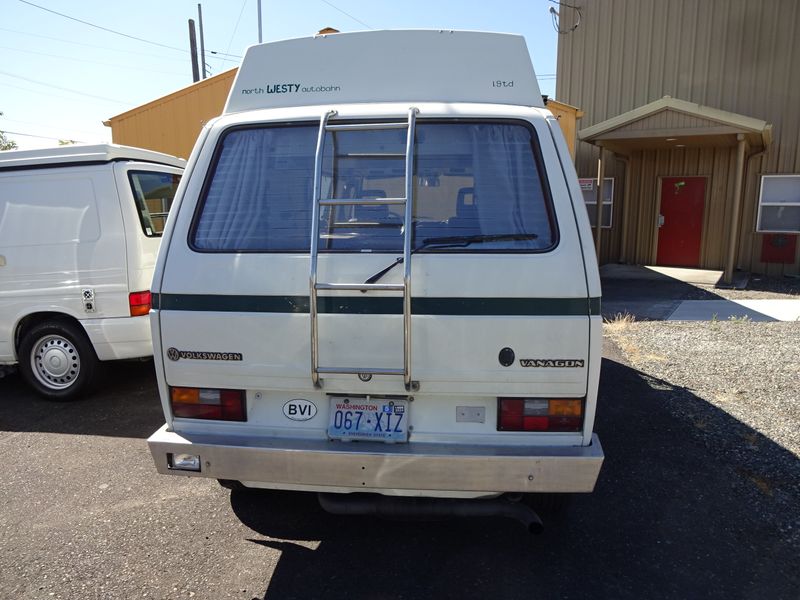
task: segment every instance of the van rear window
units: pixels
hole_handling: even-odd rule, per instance
[[[181,177],[180,175],[162,172],[138,171],[130,171],[128,174],[143,232],[149,237],[160,237],[161,235]]]
[[[414,153],[412,247],[421,251],[476,252],[543,252],[556,246],[557,233],[535,134],[532,127],[520,122],[417,122]],[[314,165],[318,125],[285,126],[230,130],[223,138],[195,220],[191,241],[195,250],[231,252],[309,252],[310,243]],[[337,199],[395,198],[405,197],[405,129],[336,131],[326,133],[321,178],[321,197]],[[319,251],[396,252],[403,250],[403,205],[340,205],[321,208]],[[437,238],[482,236],[480,243],[458,244],[430,243]]]

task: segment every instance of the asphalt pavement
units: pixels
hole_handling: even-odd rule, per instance
[[[753,482],[724,444],[713,443],[697,428],[696,415],[715,420],[736,444],[742,435],[760,448],[764,460],[787,458],[785,449],[681,388],[686,401],[694,404],[693,419],[677,417],[664,408],[664,401],[677,390],[626,365],[614,346],[606,342],[597,427],[607,457],[595,493],[575,496],[565,513],[543,516],[546,528],[541,536],[530,536],[514,520],[492,519],[404,522],[327,515],[311,494],[280,492],[230,492],[210,480],[160,476],[155,471],[144,439],[163,422],[151,363],[121,363],[109,366],[101,389],[87,400],[57,405],[34,397],[15,374],[0,381],[0,599],[193,598],[199,599],[322,598],[411,599],[424,598],[710,598],[795,599],[800,585],[798,550],[778,529],[775,499]]]

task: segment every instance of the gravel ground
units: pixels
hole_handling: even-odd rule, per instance
[[[724,454],[738,464],[737,470],[754,484],[749,490],[771,497],[781,508],[781,531],[800,552],[800,459],[800,323],[759,323],[736,321],[708,322],[633,322],[622,320],[606,324],[605,334],[615,342],[629,363],[643,374],[654,389],[670,390],[663,397],[668,411],[693,422],[699,436],[713,452]],[[686,401],[689,397],[700,398],[706,405]],[[776,452],[771,449],[774,443],[789,452]],[[730,432],[732,422],[728,415],[734,417],[736,432]]]

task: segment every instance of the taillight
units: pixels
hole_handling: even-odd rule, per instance
[[[498,398],[498,423],[497,427],[499,431],[527,431],[568,432],[581,431],[583,418],[583,399],[502,398]]]
[[[234,421],[246,421],[246,393],[242,390],[232,390],[197,388],[170,387],[170,397],[172,410],[174,417]]]
[[[151,295],[150,291],[144,291],[140,292],[129,293],[130,316],[139,316],[146,315],[149,313],[151,306]]]

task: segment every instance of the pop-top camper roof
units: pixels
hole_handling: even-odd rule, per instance
[[[248,48],[226,103],[225,114],[258,109],[333,104],[377,102],[467,102],[506,104],[542,107],[543,103],[525,40],[520,35],[459,31],[396,30],[330,34],[256,45]]]

